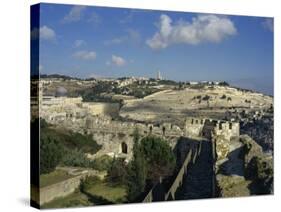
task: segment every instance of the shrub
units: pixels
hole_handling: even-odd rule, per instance
[[[63,146],[56,140],[48,137],[42,137],[40,143],[40,174],[43,174],[48,173],[54,170],[57,165],[58,165],[62,158],[64,150]]]
[[[202,99],[202,100],[207,101],[211,98],[209,95],[205,95]]]
[[[114,183],[120,183],[125,184],[127,179],[127,169],[126,165],[124,161],[124,159],[118,158],[120,159],[114,158],[112,162],[111,166],[108,172],[108,180]]]
[[[224,93],[221,97],[221,99],[226,99],[226,95]]]
[[[97,170],[102,171],[108,171],[111,167],[113,159],[109,156],[108,155],[104,155],[102,156],[94,159],[94,160],[92,164],[92,167]]]
[[[76,150],[68,150],[68,148],[65,152],[64,156],[62,157],[61,164],[65,166],[84,167],[90,167],[92,166],[92,162],[85,156],[85,152],[84,154],[81,150],[74,149]]]

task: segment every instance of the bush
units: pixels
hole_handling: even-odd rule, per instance
[[[101,147],[92,137],[92,135],[84,135],[79,133],[75,133],[65,129],[58,129],[50,127],[44,120],[40,120],[41,129],[40,133],[41,137],[41,139],[46,137],[50,138],[55,139],[67,149],[74,150],[78,150],[87,153],[93,154],[97,152]]]
[[[221,99],[226,99],[226,95],[224,93],[221,97]]]
[[[120,158],[118,159],[114,158],[112,162],[111,166],[108,173],[108,180],[114,183],[118,183],[125,184],[127,179],[127,169],[126,165],[124,161],[125,160]]]
[[[45,174],[50,172],[53,171],[60,162],[62,158],[64,152],[64,148],[63,147],[58,141],[48,137],[42,137],[40,143],[40,174]]]
[[[111,168],[113,160],[110,156],[106,155],[104,155],[102,156],[94,159],[94,160],[92,165],[94,169],[101,171],[107,171]]]
[[[63,156],[61,161],[61,165],[67,166],[82,167],[91,167],[92,165],[92,161],[89,160],[81,150],[77,150],[78,149],[74,150],[66,150],[64,156]]]
[[[205,95],[202,99],[202,100],[207,101],[211,98],[209,95]]]

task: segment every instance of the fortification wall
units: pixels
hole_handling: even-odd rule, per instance
[[[64,97],[44,97],[43,103],[40,106],[40,114],[42,118],[52,121],[49,119],[59,119],[71,117],[78,118],[84,117],[88,115],[104,115],[115,116],[119,113],[120,105],[119,103],[96,102],[83,102],[81,97],[74,98]]]
[[[220,136],[221,135],[225,136],[226,139],[230,140],[232,136],[233,137],[238,137],[240,134],[240,124],[236,122],[226,122],[218,121],[214,129],[214,135]]]
[[[87,102],[82,104],[82,107],[87,108],[90,114],[93,115],[98,115],[102,114],[107,115],[115,115],[119,113],[120,104],[118,103],[109,103],[91,102]]]
[[[102,119],[99,117],[91,117],[86,120],[87,133],[92,134],[94,139],[100,144],[102,145],[102,149],[94,156],[89,155],[90,158],[98,157],[99,155],[106,154],[110,156],[124,157],[128,160],[132,159],[133,137],[134,132],[137,128],[141,137],[153,135],[165,138],[169,143],[172,148],[176,145],[176,142],[179,137],[183,135],[183,131],[176,125],[166,124],[155,126],[151,124],[144,124],[131,122],[127,122],[113,121],[107,118]]]
[[[204,119],[188,118],[187,117],[185,124],[185,136],[193,138],[191,137],[198,137],[202,135],[202,133],[205,121]]]
[[[240,133],[240,124],[236,122],[231,122],[219,120],[204,119],[188,118],[186,119],[185,130],[185,135],[188,137],[203,137],[208,139],[215,143],[215,149],[216,155],[218,160],[226,158],[230,150],[230,145],[231,139],[235,137],[239,137]]]
[[[225,159],[228,155],[230,151],[231,140],[236,137],[239,137],[240,135],[240,125],[239,123],[227,122],[221,123],[223,122],[218,122],[216,125],[215,129],[214,127],[214,132],[212,137],[212,141],[215,142],[217,160]]]

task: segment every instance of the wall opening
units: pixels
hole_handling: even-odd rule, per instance
[[[122,153],[127,154],[128,152],[128,148],[126,143],[124,142],[122,142],[121,145],[121,149]]]
[[[231,131],[232,127],[232,123],[229,123],[229,128]]]
[[[163,126],[162,130],[163,134],[164,136],[165,134],[165,130],[167,129]]]

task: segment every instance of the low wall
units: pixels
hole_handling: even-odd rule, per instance
[[[165,200],[174,200],[175,198],[175,194],[179,187],[182,185],[183,179],[187,171],[187,167],[192,160],[192,151],[190,151],[187,156],[182,166],[177,175],[177,176],[174,181],[167,193],[165,195]],[[197,153],[195,154],[197,157]],[[195,151],[197,152],[197,150]]]
[[[80,175],[55,184],[41,188],[40,189],[40,205],[42,205],[51,201],[55,199],[55,198],[67,196],[68,195],[75,191],[80,185],[80,180],[84,177],[86,177],[84,175]]]
[[[71,167],[58,167],[57,169],[63,170],[69,172],[73,172],[72,175],[74,176],[68,179],[51,185],[40,188],[40,205],[42,205],[51,201],[57,198],[64,197],[72,193],[77,189],[79,188],[81,180],[88,176],[96,176],[101,179],[105,178],[106,173],[105,172],[101,172],[94,170],[86,170],[86,172],[82,171],[83,173],[78,175],[74,175],[76,173],[74,173],[77,168]]]

